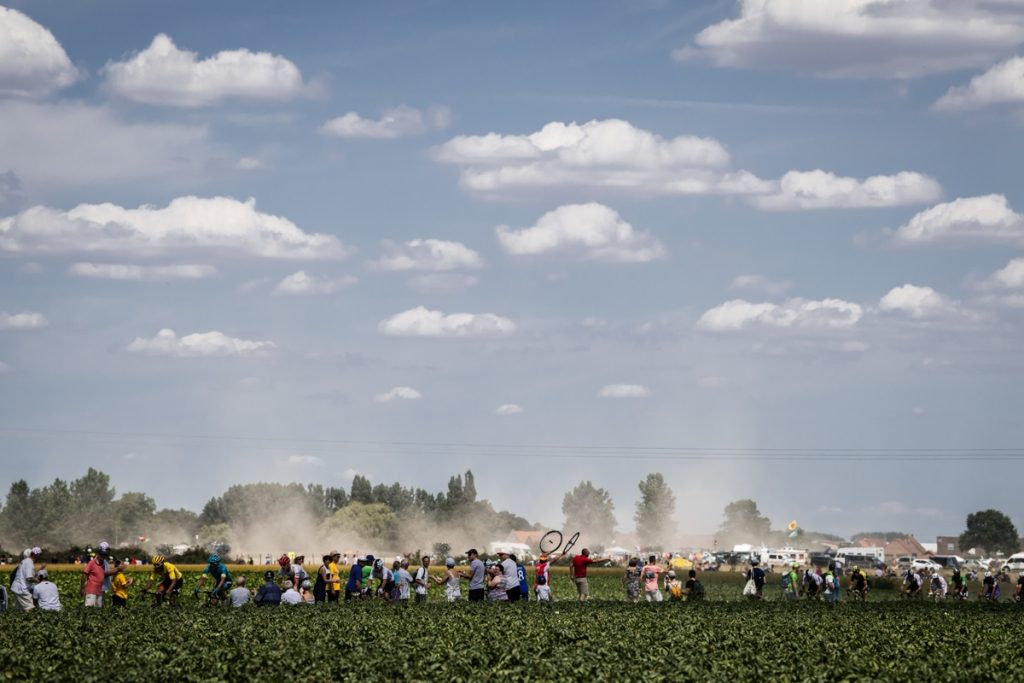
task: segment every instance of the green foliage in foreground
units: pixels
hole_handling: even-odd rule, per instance
[[[571,600],[567,576],[555,578],[561,600],[553,604],[459,604],[394,605],[375,600],[336,605],[265,608],[202,608],[187,594],[178,608],[151,609],[138,598],[126,609],[86,610],[70,587],[76,572],[57,574],[66,608],[62,614],[8,612],[0,617],[0,680],[107,680],[113,670],[119,679],[156,681],[287,680],[540,680],[772,680],[929,680],[1024,680],[1019,660],[1024,628],[1024,609],[1015,604],[903,602],[894,599],[893,591],[879,591],[873,602],[830,605],[818,602],[787,603],[776,598],[756,604],[738,599],[740,576],[705,574],[710,599],[702,603],[628,604],[622,600],[617,571],[596,573],[591,582],[596,600],[580,605]],[[186,586],[193,587],[195,574],[190,572]]]

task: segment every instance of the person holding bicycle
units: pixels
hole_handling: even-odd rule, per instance
[[[172,564],[166,561],[164,555],[159,554],[152,556],[153,573],[142,593],[146,593],[154,583],[158,584],[156,590],[154,604],[159,606],[166,598],[172,606],[176,604],[178,596],[183,584],[183,574]]]
[[[219,555],[215,553],[208,557],[208,565],[204,570],[198,581],[197,590],[200,590],[204,584],[207,576],[211,576],[215,583],[210,592],[211,600],[215,600],[219,602],[226,600],[228,592],[231,588],[232,584],[232,576],[226,566],[221,560]]]

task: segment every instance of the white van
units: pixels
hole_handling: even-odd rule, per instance
[[[846,560],[847,556],[856,556],[872,558],[877,562],[885,562],[885,553],[884,548],[878,547],[845,547],[837,550],[836,555],[836,559],[842,560],[844,564],[849,564]]]
[[[1018,554],[1011,555],[1002,566],[1001,569],[1008,572],[1024,572],[1024,553],[1016,553]]]

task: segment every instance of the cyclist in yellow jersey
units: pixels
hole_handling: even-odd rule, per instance
[[[175,605],[183,583],[183,573],[172,564],[166,561],[164,556],[159,554],[152,557],[153,573],[144,590],[148,590],[154,583],[158,583],[156,591],[156,605],[161,604],[166,597],[171,605]]]

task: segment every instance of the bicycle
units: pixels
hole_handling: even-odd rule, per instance
[[[219,594],[216,590],[194,588],[192,592],[193,598],[199,600],[201,596],[205,596],[205,601],[201,603],[200,607],[221,607],[226,605],[230,602],[227,596]]]
[[[580,537],[581,531],[575,532],[568,540],[563,547],[562,543],[563,539],[562,532],[557,530],[550,530],[543,535],[538,544],[541,553],[551,556],[557,551],[559,555],[559,559],[566,556],[575,545]]]

